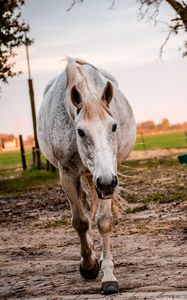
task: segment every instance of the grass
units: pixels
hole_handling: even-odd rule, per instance
[[[137,206],[133,208],[128,207],[126,210],[127,215],[128,214],[140,212],[148,209],[148,205],[147,204],[143,204],[138,206]]]
[[[44,170],[46,169],[38,170],[32,168],[32,151],[28,149],[25,153],[28,169],[22,172],[22,167],[20,153],[19,151],[5,152],[0,152],[0,198],[12,195],[22,194],[34,189],[44,189],[52,187],[59,183],[59,179],[58,172],[51,173],[51,172]],[[43,155],[41,157],[43,166],[45,165],[46,161]]]
[[[161,133],[149,135],[144,135],[145,148],[148,150],[162,148],[181,148],[187,146],[187,144],[185,136],[183,131],[181,132],[177,132]],[[137,136],[136,144],[134,150],[144,150],[144,146],[142,143],[142,138],[141,136]]]
[[[148,194],[145,200],[145,202],[149,203],[150,202],[159,202],[160,204],[171,203],[173,202],[178,203],[182,202],[187,200],[187,195],[184,191],[180,191],[180,190],[178,191],[173,191],[170,193],[165,193],[167,194],[156,192],[157,193],[152,193]]]
[[[21,194],[25,193],[34,189],[38,189],[39,190],[48,188],[53,187],[53,186],[58,184],[59,180],[58,172],[52,173],[45,170],[38,170],[30,169],[32,170],[22,171],[14,171],[12,176],[13,178],[9,177],[11,178],[6,177],[6,178],[0,180],[0,198],[10,195],[14,195]]]
[[[54,228],[52,229],[68,225],[69,223],[70,222],[66,219],[59,219],[61,220],[56,220],[49,222],[46,224],[45,224],[44,228],[48,229],[49,228]]]
[[[129,203],[136,203],[137,202],[136,197],[134,194],[130,194],[126,196],[126,201]]]
[[[21,168],[22,166],[20,151],[18,150],[19,151],[15,150],[17,151],[4,152],[0,152],[0,170],[4,170],[16,168]],[[31,150],[26,150],[25,153],[26,161],[29,168],[32,164],[32,150],[30,149]],[[46,160],[43,155],[41,155],[41,159],[43,164],[47,163],[46,162]]]
[[[21,167],[21,159],[20,152],[18,151],[12,151],[10,152],[1,152],[0,155],[0,168],[1,170],[4,169],[16,167]],[[25,154],[27,162],[28,165],[32,163],[32,154],[31,150],[27,150],[26,152],[25,150]]]
[[[149,203],[154,203],[156,202],[160,204],[175,203],[180,203],[184,201],[187,201],[187,195],[186,191],[181,190],[175,191],[169,191],[166,189],[164,193],[156,192],[154,192],[148,193],[144,199],[142,199],[144,203],[142,204],[137,205],[137,202],[136,196],[134,194],[128,195],[127,195],[126,199],[128,203],[135,204],[136,204],[136,206],[134,207],[129,207],[126,209],[126,213],[129,214],[136,213],[149,209]]]
[[[64,218],[65,219],[61,219],[47,222],[48,223],[40,224],[35,224],[35,228],[36,227],[40,229],[53,229],[66,226],[69,225],[69,220]]]
[[[162,158],[158,158],[135,160],[124,161],[120,167],[120,170],[124,171],[128,174],[130,171],[131,173],[131,169],[148,168],[152,169],[153,168],[161,167],[165,168],[170,167],[176,167],[180,166],[181,167],[183,165],[180,165],[178,159],[175,157],[166,157]]]

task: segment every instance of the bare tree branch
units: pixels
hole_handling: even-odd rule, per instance
[[[117,0],[107,0],[111,2],[111,4],[108,9],[114,9],[116,1]]]
[[[159,22],[157,19],[160,10],[160,6],[162,2],[165,2],[172,7],[174,12],[176,13],[175,17],[171,19],[169,26],[167,26],[169,31],[163,43],[160,48],[160,53],[159,55],[161,59],[163,53],[163,49],[168,41],[172,34],[173,33],[177,34],[180,32],[187,32],[187,5],[186,1],[166,0],[138,0],[136,1],[140,3],[139,12],[139,19],[143,19],[145,18],[149,21],[153,21],[156,26]],[[184,49],[183,56],[187,55],[187,41],[184,41]]]
[[[157,17],[159,13],[161,2],[162,4],[163,0],[157,0],[153,1],[145,0],[138,0],[136,1],[141,3],[140,4],[138,15],[138,19],[141,20],[146,18],[148,22],[151,21],[153,21],[155,26],[157,23]]]
[[[160,48],[159,56],[162,57],[163,53],[163,49],[168,41],[172,34],[173,33],[177,34],[180,32],[187,32],[187,1],[181,0],[136,0],[136,2],[140,4],[138,11],[138,18],[139,20],[146,19],[147,21],[151,21],[155,25],[156,25],[161,22],[157,20],[161,7],[161,3],[166,3],[172,7],[175,14],[171,20],[170,19],[170,24],[167,24],[167,30],[170,30],[169,31],[165,39]],[[72,0],[70,5],[68,9],[67,8],[68,13],[76,4],[84,2],[84,0]],[[117,0],[108,0],[110,3],[109,9],[114,9]],[[184,40],[184,49],[183,56],[187,56],[187,40]]]
[[[72,8],[77,4],[82,3],[85,1],[83,0],[72,0],[70,5],[68,9],[65,11],[70,12],[68,11],[72,10]]]
[[[171,35],[174,31],[174,30],[172,27],[169,32],[168,33],[168,34],[165,39],[161,46],[160,47],[159,55],[160,59],[162,59],[163,51],[163,50],[169,39]]]
[[[72,10],[72,8],[77,4],[82,3],[85,1],[83,0],[72,0],[70,4],[70,5],[66,11],[68,12]],[[116,0],[107,0],[112,3],[110,5],[108,8],[109,9],[114,9],[116,2]]]

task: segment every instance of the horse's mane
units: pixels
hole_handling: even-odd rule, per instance
[[[105,115],[106,111],[110,116],[112,116],[111,112],[109,110],[108,106],[102,101],[101,96],[98,92],[88,72],[83,66],[84,65],[88,65],[95,69],[99,74],[99,70],[94,66],[86,61],[79,58],[75,58],[67,57],[66,75],[67,77],[67,89],[70,91],[73,86],[75,85],[81,94],[82,96],[83,101],[82,106],[82,110],[84,114],[85,119],[89,120],[93,119],[96,115],[101,119],[103,120],[105,119]]]
[[[78,88],[78,85],[80,89],[80,93],[83,87],[84,83],[88,85],[91,80],[91,79],[87,71],[81,66],[84,65],[89,65],[95,69],[95,70],[99,70],[91,64],[79,58],[73,58],[68,56],[65,58],[67,61],[66,71],[67,79],[67,86],[71,89],[73,85],[77,85]]]

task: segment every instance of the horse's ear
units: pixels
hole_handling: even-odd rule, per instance
[[[80,93],[76,87],[75,85],[74,85],[71,90],[70,95],[71,96],[71,100],[74,106],[75,106],[79,109],[81,108],[82,104],[82,97]]]
[[[106,104],[108,107],[112,99],[113,95],[113,87],[110,81],[107,81],[107,83],[105,87],[101,98],[102,98],[102,99]]]

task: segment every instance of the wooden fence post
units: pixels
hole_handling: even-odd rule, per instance
[[[35,148],[33,145],[32,150],[32,157],[33,167],[37,166],[36,165],[36,157]]]
[[[31,104],[32,117],[33,123],[34,136],[35,144],[35,149],[36,161],[36,165],[37,169],[41,169],[41,163],[40,150],[37,137],[36,122],[36,114],[35,109],[34,92],[32,80],[30,77],[28,80],[29,92]]]
[[[22,162],[22,166],[23,170],[26,170],[27,168],[26,160],[25,155],[24,146],[23,142],[22,135],[19,135],[20,149]]]
[[[50,163],[46,158],[46,170],[49,171],[50,169]]]
[[[185,129],[184,133],[186,142],[187,145],[187,131]]]
[[[56,171],[56,167],[54,166],[46,159],[46,170],[48,171],[55,172]]]
[[[143,133],[141,133],[141,140],[143,145],[143,149],[146,150],[145,140],[144,137]]]
[[[55,172],[56,171],[56,167],[54,165],[50,164],[51,168],[51,172]]]

